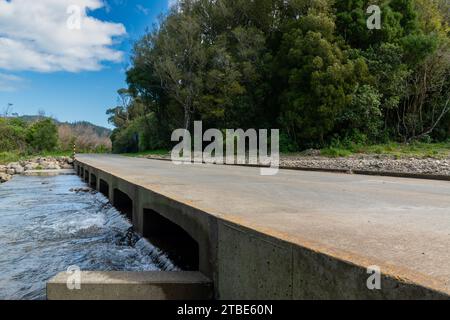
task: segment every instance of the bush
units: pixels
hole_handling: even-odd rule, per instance
[[[14,152],[0,152],[0,164],[5,165],[9,163],[18,161],[20,159],[20,155],[18,153]]]
[[[298,151],[298,148],[295,142],[286,134],[282,132],[280,134],[280,152],[285,153],[289,153]]]
[[[126,128],[120,129],[116,129],[113,133],[111,137],[113,144],[113,153],[135,153],[150,150],[164,149],[168,147],[167,142],[169,140],[161,138],[161,133],[157,122],[153,114],[148,114],[150,115],[140,117],[132,121]]]
[[[19,150],[20,151],[26,151],[26,140],[25,142],[26,134],[26,124],[21,121],[16,121],[16,119],[10,119],[0,118],[0,152],[6,152]]]
[[[49,151],[54,151],[58,144],[58,131],[57,127],[54,122],[50,119],[44,119],[36,122],[32,124],[28,130],[27,135],[27,141],[32,149],[36,152]]]

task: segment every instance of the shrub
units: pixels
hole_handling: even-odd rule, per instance
[[[0,152],[17,151],[26,151],[26,140],[25,142],[26,134],[26,123],[22,122],[11,119],[0,118]]]
[[[31,125],[27,132],[27,141],[32,149],[37,152],[48,151],[54,151],[58,144],[58,131],[57,127],[54,122],[50,119],[44,119],[36,122]]]
[[[113,142],[113,152],[118,153],[134,153],[149,150],[165,149],[168,145],[167,143],[168,139],[162,138],[162,134],[159,130],[158,124],[153,114],[148,114],[150,115],[140,117],[134,120],[125,128],[119,130],[117,129],[112,133],[111,139]]]

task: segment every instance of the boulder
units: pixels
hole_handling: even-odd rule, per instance
[[[8,181],[12,178],[11,175],[6,174],[4,173],[0,173],[0,183],[3,183]]]
[[[59,165],[57,163],[53,162],[49,163],[45,163],[47,164],[43,165],[44,170],[57,170],[61,169]]]
[[[14,163],[9,163],[7,166],[7,173],[10,174],[22,174],[24,171],[24,169],[21,164],[17,162],[12,162]],[[15,171],[14,172],[14,173],[11,172]]]
[[[25,171],[36,170],[38,166],[38,164],[33,162],[31,163],[29,163],[24,167]]]
[[[7,175],[14,175],[15,174],[15,170],[11,168],[8,168],[6,172]]]
[[[3,165],[0,165],[0,173],[6,173],[7,169],[7,167]]]
[[[7,166],[8,169],[13,169],[18,166],[20,166],[20,163],[16,162],[11,162],[13,163],[9,163]]]
[[[15,174],[20,174],[24,173],[25,170],[24,169],[22,166],[19,165],[14,167],[13,168],[15,172]]]

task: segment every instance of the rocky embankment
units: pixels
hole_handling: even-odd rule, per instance
[[[25,174],[28,171],[50,170],[71,169],[73,168],[73,159],[69,157],[39,157],[37,158],[10,163],[6,165],[0,165],[0,183],[7,182],[15,175]]]
[[[363,155],[340,158],[331,158],[318,155],[315,151],[312,155],[282,155],[280,159],[280,166],[286,168],[308,169],[321,170],[341,170],[351,172],[363,171],[387,174],[391,173],[398,174],[419,175],[450,176],[450,158],[439,159],[433,158],[429,158],[407,157],[397,158],[393,156],[385,155]],[[158,156],[146,156],[150,159],[159,159],[170,160],[170,155]]]
[[[359,171],[364,171],[388,173],[419,174],[442,176],[450,176],[450,159],[418,158],[410,157],[398,159],[390,156],[369,155],[344,158],[329,158],[317,156],[316,157],[294,156],[283,156],[281,159],[281,166],[286,167],[300,168],[334,170]]]

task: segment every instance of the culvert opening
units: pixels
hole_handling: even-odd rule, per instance
[[[143,227],[144,237],[150,241],[154,245],[164,251],[175,264],[183,270],[188,271],[199,271],[199,244],[182,228],[153,210],[148,209],[144,209],[143,216]]]
[[[89,182],[89,171],[87,170],[85,170],[84,175],[85,182]]]
[[[79,176],[82,178],[84,178],[84,170],[81,166],[80,169]]]
[[[92,174],[91,173],[90,180],[90,186],[92,189],[96,189],[97,187],[97,179],[96,175]]]
[[[114,189],[114,206],[122,213],[132,222],[133,216],[133,203],[131,199],[128,195],[117,189]]]
[[[100,179],[99,182],[99,192],[103,194],[105,197],[109,198],[109,185],[104,180]]]

